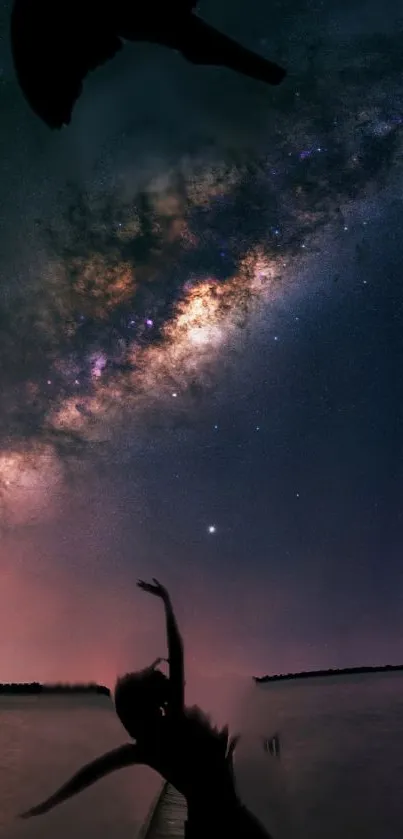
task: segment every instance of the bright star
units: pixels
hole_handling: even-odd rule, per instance
[[[210,534],[214,534],[216,531],[216,527],[215,525],[211,525],[208,527],[208,531]]]

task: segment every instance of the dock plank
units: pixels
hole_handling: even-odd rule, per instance
[[[143,839],[184,839],[185,831],[185,823],[187,816],[187,806],[184,798],[170,783],[165,783],[148,823],[146,831],[142,835]]]

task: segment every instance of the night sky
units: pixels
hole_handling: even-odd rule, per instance
[[[285,2],[205,0],[198,11],[206,20],[290,69],[281,88],[269,88],[222,69],[194,67],[162,47],[132,44],[88,79],[69,128],[53,133],[30,112],[15,80],[8,39],[10,2],[1,5],[0,54],[0,471],[1,493],[0,680],[94,679],[111,685],[118,671],[143,666],[166,649],[161,605],[135,588],[136,579],[156,576],[170,588],[184,634],[189,679],[331,667],[403,662],[402,606],[402,295],[401,288],[403,105],[402,61],[403,3],[393,1],[360,3]]]

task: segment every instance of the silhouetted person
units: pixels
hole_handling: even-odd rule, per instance
[[[23,92],[32,109],[52,128],[60,128],[70,122],[73,108],[82,91],[82,83],[88,73],[115,55],[123,46],[122,40],[155,42],[178,51],[191,63],[224,66],[251,77],[273,85],[279,84],[285,76],[284,69],[240,45],[203,21],[192,12],[198,0],[100,0],[14,0],[11,18],[11,41],[16,73]]]
[[[111,772],[123,767],[138,764],[147,765],[156,771],[186,798],[188,812],[185,839],[227,839],[271,839],[266,830],[239,800],[236,790],[233,768],[233,753],[239,737],[229,738],[228,726],[221,731],[213,727],[208,717],[198,707],[186,708],[184,704],[184,676],[183,645],[168,593],[158,581],[152,583],[138,582],[140,588],[161,598],[165,606],[167,627],[169,658],[169,678],[156,668],[158,661],[142,672],[128,674],[117,681],[114,696],[116,712],[126,730],[135,741],[118,747],[85,766],[47,800],[23,814],[22,818],[43,814]]]

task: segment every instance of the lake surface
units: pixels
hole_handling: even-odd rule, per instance
[[[239,754],[238,777],[240,787],[248,803],[277,836],[317,839],[403,839],[403,674],[395,673],[319,678],[259,685],[245,703],[244,712],[245,728],[248,732],[243,752]],[[270,735],[277,730],[280,734],[282,759],[278,760],[263,752],[259,735]]]
[[[143,767],[131,767],[117,771],[49,813],[29,820],[16,820],[15,815],[46,798],[82,766],[102,753],[130,740],[114,714],[112,704],[107,697],[72,697],[0,697],[0,836],[9,839],[70,839],[74,835],[75,839],[136,839],[138,831],[161,784],[159,775]]]
[[[330,678],[246,686],[241,696],[236,722],[243,735],[236,752],[236,775],[241,796],[273,833],[275,839],[380,839],[403,839],[403,676],[399,673]],[[143,766],[120,770],[48,814],[28,821],[15,820],[15,815],[49,795],[84,763],[128,739],[114,715],[110,701],[102,697],[30,697],[18,698],[0,697],[0,836],[9,839],[66,839],[74,834],[75,839],[135,839],[161,782],[157,775]],[[281,760],[264,752],[261,739],[272,734],[279,731],[281,743]]]

